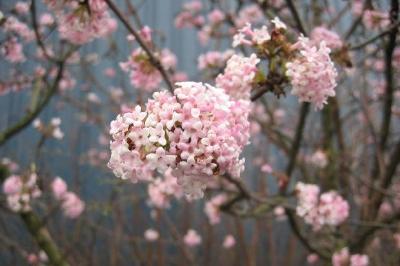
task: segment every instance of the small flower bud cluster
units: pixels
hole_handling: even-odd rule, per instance
[[[356,254],[350,255],[349,251],[347,247],[345,247],[339,251],[334,253],[332,257],[332,265],[335,266],[368,266],[369,264],[369,257],[366,255],[360,254]]]
[[[59,140],[63,138],[64,134],[60,128],[61,123],[61,119],[57,117],[51,119],[49,124],[47,125],[43,124],[41,120],[36,118],[33,122],[33,127],[35,128],[41,133],[46,136],[51,137],[52,137]]]
[[[349,217],[349,205],[336,191],[331,191],[320,194],[320,190],[317,185],[309,184],[305,184],[300,182],[296,184],[296,188],[298,203],[296,210],[297,215],[304,218],[306,223],[312,225],[314,230],[320,230],[324,225],[337,226],[344,222]]]
[[[51,187],[53,195],[57,200],[61,202],[61,207],[65,216],[69,218],[74,219],[81,215],[85,208],[85,203],[74,193],[67,190],[67,185],[64,180],[57,176],[52,182]]]
[[[37,185],[37,174],[33,173],[27,176],[11,175],[4,181],[3,186],[3,192],[6,194],[8,207],[15,212],[27,212],[31,210],[31,200],[40,197],[41,193],[40,189]]]

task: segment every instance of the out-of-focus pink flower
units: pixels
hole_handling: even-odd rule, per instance
[[[220,215],[220,207],[227,199],[225,194],[219,194],[211,199],[211,200],[206,202],[204,210],[208,218],[211,225],[214,225],[219,223],[221,218]]]
[[[395,242],[396,248],[400,250],[400,233],[397,233],[393,235],[393,238]]]
[[[382,28],[380,29],[387,27],[390,23],[389,15],[387,12],[383,12],[375,10],[366,10],[364,13],[362,21],[367,29],[377,29]]]
[[[51,185],[52,192],[54,196],[57,200],[59,200],[63,199],[67,191],[67,185],[65,181],[61,178],[60,177],[56,177],[53,181]]]
[[[363,4],[364,4],[362,0],[356,0],[352,1],[352,11],[354,15],[359,16],[362,14],[363,10]]]
[[[317,254],[311,253],[313,254],[309,254],[307,257],[307,263],[311,265],[315,264],[319,259],[319,256]]]
[[[350,257],[350,266],[368,266],[369,264],[369,259],[367,255],[355,254]]]
[[[154,241],[158,240],[159,236],[159,235],[158,231],[157,231],[153,229],[150,228],[148,229],[144,232],[144,236],[146,240],[150,242],[154,242]]]
[[[9,40],[5,41],[1,47],[0,48],[1,53],[4,57],[7,60],[12,63],[20,63],[25,61],[26,60],[25,56],[23,52],[23,48],[22,44],[18,42],[16,38],[10,38]]]
[[[198,67],[201,71],[207,68],[211,68],[215,67],[217,68],[221,68],[225,66],[227,60],[234,54],[234,50],[228,50],[224,52],[223,53],[218,51],[210,51],[204,54],[201,54],[198,58]]]
[[[189,229],[184,237],[184,243],[190,247],[192,247],[196,246],[200,244],[202,240],[201,236],[194,230],[193,229]]]
[[[350,257],[349,251],[348,248],[344,248],[339,251],[334,253],[332,257],[332,262],[333,266],[343,266],[348,265],[348,264]]]
[[[247,23],[249,23],[254,24],[263,20],[265,18],[264,17],[263,13],[258,4],[250,4],[241,9],[237,17],[235,17],[235,23],[238,28],[244,27],[243,26]]]
[[[8,195],[10,195],[18,193],[22,190],[22,187],[23,183],[21,177],[16,175],[12,175],[5,180],[3,184],[3,192]]]
[[[211,24],[217,24],[222,22],[225,18],[225,14],[219,9],[213,9],[208,15],[207,17]]]
[[[311,155],[310,160],[309,158],[310,163],[319,168],[323,168],[326,167],[328,162],[327,157],[325,152],[321,150],[317,150],[316,152]]]
[[[22,14],[27,14],[29,11],[29,7],[30,9],[29,3],[25,2],[17,2],[15,6],[15,11],[19,14],[24,15]]]
[[[65,216],[69,218],[74,219],[80,216],[84,210],[85,208],[85,204],[75,193],[71,192],[66,192],[63,197],[61,207],[63,211]]]
[[[49,26],[53,25],[55,21],[53,16],[49,13],[45,13],[41,14],[39,21],[40,25],[45,26]]]
[[[236,242],[235,238],[231,235],[227,235],[227,237],[226,235],[223,242],[223,246],[225,249],[229,249],[233,247],[234,245],[235,247]]]
[[[115,77],[116,72],[115,71],[113,68],[109,67],[110,68],[106,68],[104,71],[105,76],[109,77],[110,78]]]
[[[273,172],[273,168],[268,164],[266,163],[261,166],[261,171],[265,173],[269,173],[269,174]]]
[[[6,20],[3,25],[3,30],[6,32],[13,33],[19,36],[20,36],[27,42],[34,40],[35,36],[33,31],[24,23],[18,20],[16,17],[12,16],[8,16]]]
[[[340,37],[336,32],[329,30],[322,26],[320,26],[313,29],[310,35],[312,42],[317,46],[323,41],[325,42],[327,47],[331,49],[338,49],[342,47],[343,43]]]

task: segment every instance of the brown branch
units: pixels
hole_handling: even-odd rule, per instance
[[[58,71],[55,79],[51,87],[49,88],[44,96],[44,98],[33,110],[29,110],[27,114],[17,122],[13,125],[0,133],[0,147],[4,144],[10,139],[29,125],[40,113],[47,105],[50,101],[51,97],[54,95],[57,90],[60,79],[61,80],[64,68],[64,61],[58,63]]]
[[[305,36],[307,36],[307,33],[304,26],[302,22],[295,6],[292,0],[286,0],[286,3],[289,9],[292,14],[297,26],[298,30]]]
[[[168,75],[166,71],[162,65],[159,59],[154,55],[150,49],[143,40],[139,33],[131,26],[129,22],[118,8],[113,2],[112,0],[105,0],[105,1],[109,7],[124,25],[128,30],[135,38],[135,39],[145,52],[149,58],[151,64],[159,71],[167,85],[168,89],[172,94],[174,90],[174,88],[173,84]]]

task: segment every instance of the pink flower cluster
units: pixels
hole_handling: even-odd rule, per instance
[[[253,80],[258,70],[256,65],[261,61],[254,53],[250,57],[246,57],[239,55],[234,54],[228,61],[225,69],[223,74],[219,74],[216,79],[216,83],[217,87],[223,88],[230,96],[236,99],[249,99]]]
[[[85,208],[85,204],[75,193],[68,191],[67,185],[63,179],[57,176],[53,181],[51,185],[52,192],[55,199],[61,202],[61,207],[65,216],[69,218],[74,219],[81,215]]]
[[[14,16],[11,16],[7,17],[5,22],[3,26],[2,24],[2,29],[7,33],[12,33],[17,35],[21,37],[25,42],[29,42],[33,40],[34,40],[35,36],[33,30],[29,29],[29,27],[24,23],[20,21],[15,17]]]
[[[299,182],[296,186],[296,191],[298,200],[298,204],[296,208],[296,212],[298,216],[303,217],[306,223],[312,225],[314,230],[319,230],[323,225],[337,226],[344,222],[349,217],[349,205],[336,191],[331,191],[320,194],[320,188],[316,185],[310,184],[306,184]]]
[[[25,61],[26,59],[23,52],[23,45],[17,41],[18,40],[14,37],[13,37],[8,40],[4,42],[0,49],[1,54],[3,55],[5,59],[12,63],[20,63]]]
[[[333,266],[368,266],[369,264],[369,259],[367,255],[357,254],[350,255],[348,248],[344,248],[339,251],[334,253],[332,257],[332,262]]]
[[[128,61],[120,63],[120,67],[125,71],[130,73],[131,84],[135,87],[146,91],[150,92],[156,89],[160,84],[162,80],[162,77],[158,69],[154,67],[145,51],[140,48],[136,48],[132,53]],[[162,65],[166,70],[170,70],[176,66],[177,60],[175,56],[172,52],[167,49],[163,49],[160,54],[156,54],[159,58]]]
[[[366,28],[371,29],[377,29],[381,28],[382,29],[390,25],[389,13],[375,10],[366,10],[363,15],[363,16],[362,20]]]
[[[206,202],[204,210],[208,218],[211,225],[219,224],[221,219],[220,215],[221,213],[220,206],[226,202],[227,198],[225,194],[219,194],[211,199],[211,200]]]
[[[263,12],[260,8],[258,4],[250,4],[241,9],[237,17],[235,15],[235,23],[236,27],[240,28],[244,26],[245,26],[246,23],[256,24],[255,23],[261,22],[264,18]]]
[[[41,193],[40,189],[37,185],[37,174],[33,173],[27,176],[11,175],[4,181],[3,186],[3,192],[6,194],[8,207],[15,212],[27,212],[31,210],[31,206],[30,204],[31,200],[40,197]]]
[[[84,3],[72,2],[65,4],[57,4],[57,1],[48,1],[49,8],[53,9],[56,14],[59,26],[58,28],[61,38],[65,39],[74,44],[82,44],[87,43],[97,38],[103,37],[111,33],[117,29],[117,21],[111,17],[107,9],[106,3],[102,0],[90,0]],[[66,11],[64,8],[65,6],[69,7]]]
[[[170,198],[173,197],[180,199],[183,195],[182,188],[178,185],[176,177],[172,175],[172,169],[170,168],[164,172],[164,178],[158,178],[153,181],[149,184],[148,189],[149,200],[150,206],[154,206],[158,208],[166,208],[170,207]]]
[[[310,34],[310,37],[314,45],[318,45],[323,41],[325,42],[326,46],[332,50],[341,48],[343,45],[343,43],[340,37],[336,32],[329,30],[323,26],[319,26],[319,27],[314,28]]]
[[[323,40],[317,48],[308,38],[300,37],[298,42],[292,47],[299,50],[298,56],[286,64],[287,69],[286,74],[290,79],[292,87],[291,94],[298,96],[301,102],[310,102],[314,104],[316,109],[322,109],[323,105],[327,103],[327,98],[335,96],[335,92],[337,72],[329,55],[330,51]]]
[[[111,151],[111,157],[108,165],[117,177],[134,181],[142,180],[147,181],[151,179],[154,169],[164,173],[169,167],[173,170],[172,174],[178,178],[178,184],[182,186],[184,193],[190,198],[198,198],[203,196],[203,191],[207,185],[214,177],[228,173],[237,179],[244,168],[244,159],[239,159],[240,154],[249,137],[249,124],[248,120],[249,102],[244,100],[234,101],[221,89],[206,84],[191,82],[177,83],[173,95],[166,91],[155,92],[149,101],[144,112],[139,105],[133,110],[120,114],[111,124],[110,133],[113,139],[110,145]]]
[[[202,70],[209,68],[223,68],[225,65],[228,59],[234,54],[234,50],[228,50],[224,52],[214,51],[210,51],[204,54],[201,54],[198,58],[198,67],[201,71]]]

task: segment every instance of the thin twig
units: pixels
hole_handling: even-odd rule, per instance
[[[140,34],[131,26],[129,22],[115,4],[110,0],[105,0],[105,1],[110,8],[119,19],[133,36],[135,37],[135,39],[145,52],[149,58],[151,64],[159,71],[167,85],[168,89],[172,94],[174,90],[174,88],[173,84],[168,75],[166,71],[162,65],[160,61],[152,52],[143,40]]]

